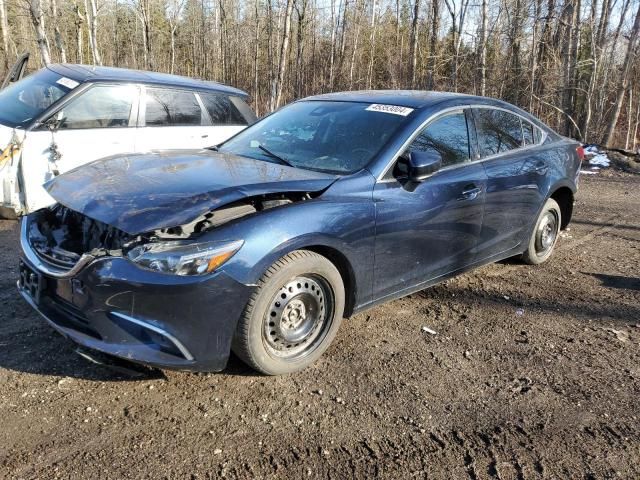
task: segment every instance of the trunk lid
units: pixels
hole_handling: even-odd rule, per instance
[[[337,176],[211,151],[173,151],[139,155],[114,157],[98,160],[65,173],[45,184],[45,188],[56,201],[73,210],[132,235],[185,224],[208,212],[227,204],[252,196],[284,192],[317,192],[325,189],[335,181]]]

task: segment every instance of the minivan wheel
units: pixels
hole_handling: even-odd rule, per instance
[[[233,352],[251,367],[267,375],[285,374],[300,370],[317,360],[328,347],[336,334],[342,319],[345,300],[344,285],[340,273],[328,259],[311,251],[299,250],[290,253],[275,262],[260,279],[256,290],[252,295],[237,326],[232,346]]]
[[[561,220],[561,211],[557,202],[553,199],[548,199],[538,218],[527,249],[523,254],[522,258],[525,263],[532,264],[540,264],[544,262],[551,256],[560,232]]]

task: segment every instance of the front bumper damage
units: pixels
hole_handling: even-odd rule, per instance
[[[82,346],[131,361],[155,367],[199,371],[220,371],[226,366],[236,325],[254,287],[241,284],[221,271],[205,277],[182,277],[143,270],[122,257],[105,256],[97,258],[86,255],[70,270],[61,270],[42,259],[28,241],[28,217],[22,220],[21,243],[21,280],[17,283],[21,295],[57,331]]]

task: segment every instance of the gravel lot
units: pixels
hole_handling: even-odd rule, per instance
[[[573,223],[550,262],[538,268],[511,262],[490,265],[436,287],[367,311],[344,322],[333,346],[317,364],[301,373],[279,378],[257,376],[233,357],[225,373],[204,375],[175,372],[152,373],[133,379],[78,357],[70,343],[54,332],[25,304],[15,291],[18,234],[15,222],[0,223],[0,478],[371,478],[376,475],[387,479],[412,478],[640,478],[640,207],[640,177],[605,170],[594,176],[583,176]],[[423,332],[425,326],[438,333]]]

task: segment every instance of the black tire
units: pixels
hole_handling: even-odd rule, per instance
[[[232,346],[233,352],[252,368],[267,375],[279,375],[301,370],[317,360],[329,346],[337,332],[344,312],[345,296],[344,285],[340,273],[328,259],[312,251],[298,250],[283,256],[267,270],[258,283],[257,289],[250,298],[237,326]]]
[[[522,255],[522,259],[525,263],[533,265],[541,264],[549,259],[558,240],[562,220],[560,207],[556,201],[550,198],[545,204],[537,220],[529,241],[527,249]]]

